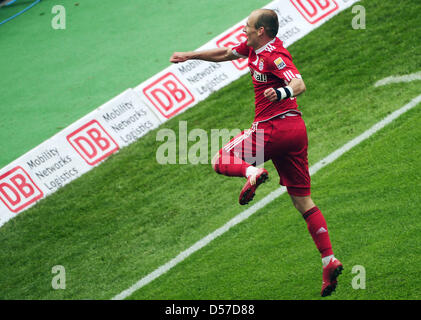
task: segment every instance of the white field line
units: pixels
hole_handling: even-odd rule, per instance
[[[417,80],[421,80],[421,71],[419,72],[401,76],[391,76],[378,81],[373,85],[376,87],[377,87],[393,83],[408,82],[414,81]]]
[[[129,288],[112,298],[112,300],[119,300],[124,299],[132,294],[132,293],[146,285],[172,268],[195,252],[202,248],[218,237],[226,232],[232,227],[247,219],[253,214],[286,192],[286,187],[280,187],[278,188],[246,210],[240,213],[221,227],[200,240],[190,247],[165,264],[161,266],[154,271],[142,278]],[[413,99],[407,104],[394,112],[382,120],[360,135],[344,145],[314,165],[309,170],[311,175],[315,174],[319,170],[337,159],[352,148],[368,138],[375,133],[409,110],[413,108],[421,102],[421,94]]]

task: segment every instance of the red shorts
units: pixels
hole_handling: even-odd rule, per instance
[[[245,130],[234,138],[222,148],[220,152],[227,152],[253,165],[258,165],[271,159],[280,177],[280,184],[286,186],[289,194],[297,196],[306,196],[310,195],[310,177],[308,167],[308,159],[307,155],[308,143],[306,128],[305,124],[300,115],[295,116],[287,116],[277,117],[267,121],[258,123],[253,123],[251,129]]]

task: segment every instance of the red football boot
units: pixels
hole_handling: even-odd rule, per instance
[[[240,205],[244,205],[249,203],[253,198],[255,194],[255,192],[258,186],[263,183],[268,179],[268,172],[267,170],[263,168],[259,168],[256,174],[251,174],[248,178],[246,183],[242,189],[239,197],[239,201]]]
[[[332,258],[327,266],[323,268],[323,281],[322,285],[321,296],[324,297],[331,295],[333,291],[335,291],[337,284],[337,277],[342,273],[343,267],[340,261],[335,258]]]

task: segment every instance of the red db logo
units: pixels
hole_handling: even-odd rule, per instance
[[[43,197],[43,193],[33,181],[31,178],[22,167],[19,166],[11,170],[0,176],[0,198],[10,211],[17,213],[24,208]]]
[[[143,89],[143,93],[148,99],[165,118],[170,118],[178,112],[189,105],[195,100],[192,94],[174,74],[169,72],[156,80]]]
[[[96,120],[92,120],[66,137],[67,139],[72,146],[89,165],[94,165],[118,150],[120,148],[113,139]]]
[[[336,0],[290,0],[297,9],[309,23],[313,24],[324,18],[329,15],[333,12],[339,9],[339,7],[335,1]]]
[[[215,43],[219,47],[227,47],[231,48],[242,42],[247,39],[247,36],[243,33],[242,29],[243,31],[244,26],[242,25],[220,39]],[[242,70],[246,68],[248,64],[248,63],[247,59],[240,58],[240,59],[233,60],[232,62],[237,69]]]

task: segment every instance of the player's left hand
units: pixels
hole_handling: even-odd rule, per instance
[[[269,88],[264,91],[264,96],[269,100],[272,102],[277,101],[278,99],[277,95],[274,89],[273,88]]]

